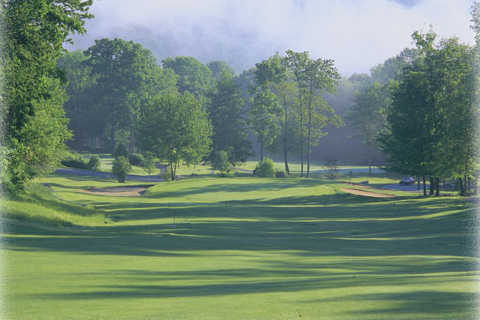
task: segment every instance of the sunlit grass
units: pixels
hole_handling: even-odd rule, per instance
[[[150,188],[143,197],[121,197],[87,194],[81,191],[91,187],[108,187],[124,185],[111,180],[92,180],[70,177],[47,177],[38,181],[49,184],[49,189],[31,190],[41,194],[40,199],[27,198],[10,201],[10,205],[24,212],[34,212],[39,216],[52,217],[71,222],[77,227],[40,227],[38,223],[28,224],[28,216],[17,224],[12,216],[4,233],[5,281],[6,314],[12,319],[268,319],[406,320],[411,319],[476,319],[475,302],[479,277],[475,237],[476,217],[472,204],[457,196],[423,198],[414,192],[392,191],[396,198],[379,199],[356,196],[341,191],[350,186],[346,180],[292,178],[276,179],[247,177],[225,178],[202,177],[158,184]],[[380,185],[397,181],[384,176],[354,176],[355,182],[369,180],[369,184]]]

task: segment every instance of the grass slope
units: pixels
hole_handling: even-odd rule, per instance
[[[371,199],[340,192],[346,185],[339,182],[315,179],[205,178],[158,184],[140,198],[100,196],[78,192],[81,188],[119,185],[108,181],[92,181],[63,177],[49,177],[40,182],[49,182],[56,201],[92,210],[103,219],[76,222],[84,227],[69,229],[47,229],[36,225],[12,224],[3,231],[3,256],[7,262],[5,266],[5,307],[6,319],[250,319],[353,319],[357,320],[416,319],[476,319],[475,300],[479,275],[475,247],[475,209],[458,197],[420,198],[413,194],[397,192],[395,199]],[[12,200],[20,209],[29,201],[25,200]],[[83,217],[76,211],[64,208],[73,215]],[[50,209],[48,202],[37,203]]]

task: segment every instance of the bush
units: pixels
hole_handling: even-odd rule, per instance
[[[268,158],[265,158],[264,160],[258,163],[255,169],[255,175],[261,177],[274,177],[275,173],[274,164],[272,160]]]
[[[130,164],[127,159],[126,157],[120,156],[113,161],[112,170],[112,174],[117,178],[118,182],[125,182],[126,177],[131,168]]]
[[[150,175],[154,172],[155,168],[155,162],[154,157],[152,153],[147,153],[143,161],[143,167],[144,171]]]
[[[172,176],[171,171],[169,166],[167,166],[163,172],[162,171],[161,177],[163,180],[168,181],[172,180]]]
[[[87,165],[90,170],[94,171],[98,171],[100,168],[101,164],[100,159],[96,156],[92,156],[89,161]]]
[[[218,170],[223,173],[229,172],[231,169],[231,165],[228,158],[228,153],[222,150],[220,151],[215,152],[213,161],[212,162],[212,167],[216,170]]]
[[[128,155],[128,159],[130,164],[136,166],[144,166],[144,162],[145,160],[143,154],[133,153]]]
[[[122,156],[126,158],[128,157],[128,151],[126,146],[122,143],[120,143],[115,147],[114,154],[113,153],[114,158],[118,158],[118,157]]]
[[[285,176],[285,175],[284,171],[280,170],[276,170],[275,173],[275,177],[278,178],[284,178]]]
[[[78,158],[70,158],[61,161],[62,165],[66,166],[67,167],[81,169],[89,169],[88,163],[83,160],[84,159]]]

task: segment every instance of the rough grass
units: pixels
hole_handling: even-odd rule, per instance
[[[66,177],[52,177],[41,180],[51,184],[55,201],[63,205],[65,201],[76,208],[86,206],[105,216],[108,223],[77,221],[83,228],[47,229],[34,225],[12,223],[4,231],[5,283],[5,310],[7,319],[305,319],[371,320],[434,319],[477,319],[475,305],[479,275],[475,245],[475,209],[459,197],[422,198],[413,193],[395,192],[396,199],[374,199],[342,193],[341,189],[348,185],[338,181],[316,179],[206,178],[161,183],[151,188],[143,198],[115,197],[79,193],[78,189],[90,186],[102,187],[120,185],[106,180],[91,181]],[[12,200],[20,209],[28,200]],[[80,212],[65,210],[74,216],[84,217]],[[51,207],[39,200],[38,206]],[[45,210],[40,215],[49,215],[51,211]]]

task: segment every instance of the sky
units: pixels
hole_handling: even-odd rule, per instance
[[[462,42],[473,43],[473,36],[470,26],[470,8],[473,0],[201,0],[134,0],[95,0],[91,11],[96,17],[86,23],[87,35],[74,37],[75,43],[73,49],[85,49],[94,43],[94,39],[117,37],[138,42],[152,51],[159,61],[170,56],[192,56],[205,63],[215,60],[224,60],[238,72],[250,68],[256,63],[278,52],[283,54],[288,48],[297,51],[308,51],[313,58],[325,58],[334,59],[337,67],[343,75],[348,76],[354,73],[367,72],[374,66],[399,53],[403,48],[412,46],[411,34],[416,30],[427,32],[431,28],[442,38],[457,36]]]

